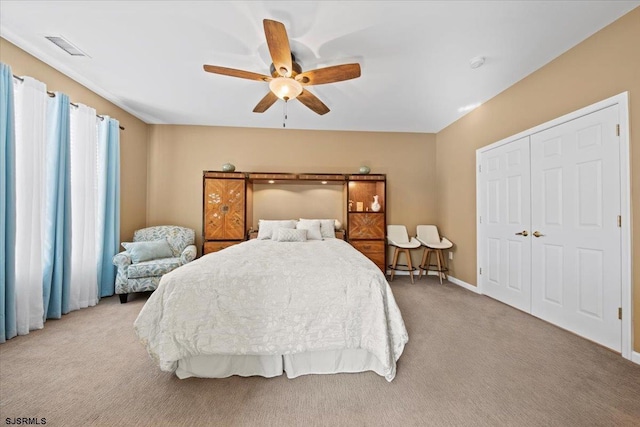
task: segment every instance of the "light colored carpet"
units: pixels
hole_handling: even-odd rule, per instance
[[[131,326],[147,297],[141,294],[123,306],[116,297],[103,299],[98,306],[78,311],[46,323],[45,329],[0,344],[0,423],[15,417],[45,417],[47,426],[147,426],[271,426],[282,425],[407,426],[411,425],[454,426],[497,426],[640,425],[640,367],[603,348],[489,298],[472,293],[448,282],[441,286],[434,278],[424,279],[411,286],[407,277],[396,277],[391,285],[411,338],[399,362],[397,378],[391,383],[373,373],[305,376],[295,379],[279,378],[177,379],[174,375],[159,371],[136,338]]]

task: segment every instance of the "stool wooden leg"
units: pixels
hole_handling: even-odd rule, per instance
[[[447,271],[448,268],[447,267],[446,256],[445,258],[444,253],[441,249],[440,252],[440,253],[442,261],[443,271],[444,279],[447,280],[448,280]]]
[[[404,249],[404,252],[407,259],[407,265],[409,272],[412,285],[414,283],[413,274],[413,269],[412,265],[410,252],[409,249]]]
[[[425,267],[425,263],[429,249],[427,248],[425,248],[423,252],[421,263],[419,266],[419,271],[420,269],[419,275],[419,279],[423,278],[422,277],[423,272],[425,271],[423,267]]]
[[[390,276],[391,281],[393,281],[394,276],[398,258],[399,254],[399,249],[400,248],[396,247],[394,253],[391,271]]]
[[[437,262],[438,270],[438,275],[440,280],[440,284],[442,284],[442,275],[441,256],[441,252],[443,252],[439,249],[437,250],[436,251]]]

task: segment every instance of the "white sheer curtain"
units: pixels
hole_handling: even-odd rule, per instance
[[[99,147],[98,140],[99,127],[95,109],[82,105],[71,109],[68,96],[58,92],[52,99],[47,93],[45,84],[29,77],[14,85],[5,83],[13,77],[9,68],[0,63],[2,89],[9,88],[13,96],[3,97],[3,109],[10,103],[10,111],[6,116],[12,118],[1,131],[2,145],[7,140],[5,133],[11,136],[11,162],[3,163],[15,184],[15,203],[12,190],[9,203],[15,207],[15,244],[11,233],[11,251],[1,250],[0,264],[5,263],[4,254],[16,272],[10,271],[11,289],[4,287],[4,272],[0,297],[8,298],[0,310],[0,342],[17,334],[26,335],[30,330],[43,328],[44,321],[49,318],[59,318],[67,312],[98,304],[100,293],[98,275],[104,262],[98,255],[104,252],[107,266],[114,268],[110,263],[112,246],[117,250],[119,210],[118,200],[119,157],[117,120],[105,118],[100,133],[104,140]],[[113,294],[114,279],[106,274],[103,296]],[[114,205],[113,213],[106,208]],[[14,228],[12,213],[10,227]],[[99,197],[102,208],[98,211]]]
[[[46,137],[47,92],[45,84],[29,77],[24,77],[24,82],[15,86],[16,160],[16,295],[16,313],[17,331],[19,335],[25,335],[31,330],[43,328],[43,266],[42,255],[45,188],[44,178]]]
[[[71,197],[71,234],[72,238],[71,247],[71,271],[69,309],[70,311],[98,304],[97,263],[97,226],[96,222],[98,197],[97,178],[98,164],[96,111],[92,108],[79,104],[78,108],[72,108],[70,116],[70,147]]]
[[[97,155],[98,159],[97,178],[97,215],[96,219],[97,241],[96,253],[98,262],[98,278],[99,282],[102,272],[102,267],[101,262],[104,252],[103,248],[105,219],[106,196],[107,158],[107,144],[108,120],[99,120],[97,124]],[[100,293],[100,282],[98,287]]]

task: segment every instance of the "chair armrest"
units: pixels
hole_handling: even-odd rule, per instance
[[[197,250],[195,245],[188,245],[182,252],[180,256],[180,264],[183,265],[194,260],[195,259],[197,254]]]
[[[113,264],[118,267],[126,267],[132,264],[131,258],[129,253],[125,251],[124,251],[117,254],[113,257]]]

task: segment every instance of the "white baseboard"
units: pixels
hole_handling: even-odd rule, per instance
[[[448,276],[448,279],[450,282],[462,287],[472,292],[479,294],[481,294],[477,286],[475,286],[461,280],[451,276]]]
[[[631,361],[635,363],[640,365],[640,353],[638,352],[633,351],[631,357]]]
[[[448,280],[452,283],[462,287],[477,294],[481,294],[477,286],[474,286],[468,283],[448,275]],[[410,272],[406,271],[396,271],[395,275],[408,276]],[[428,271],[428,275],[436,276],[439,274],[434,271]],[[413,275],[419,274],[416,270]],[[390,272],[388,269],[387,276],[389,276]]]

